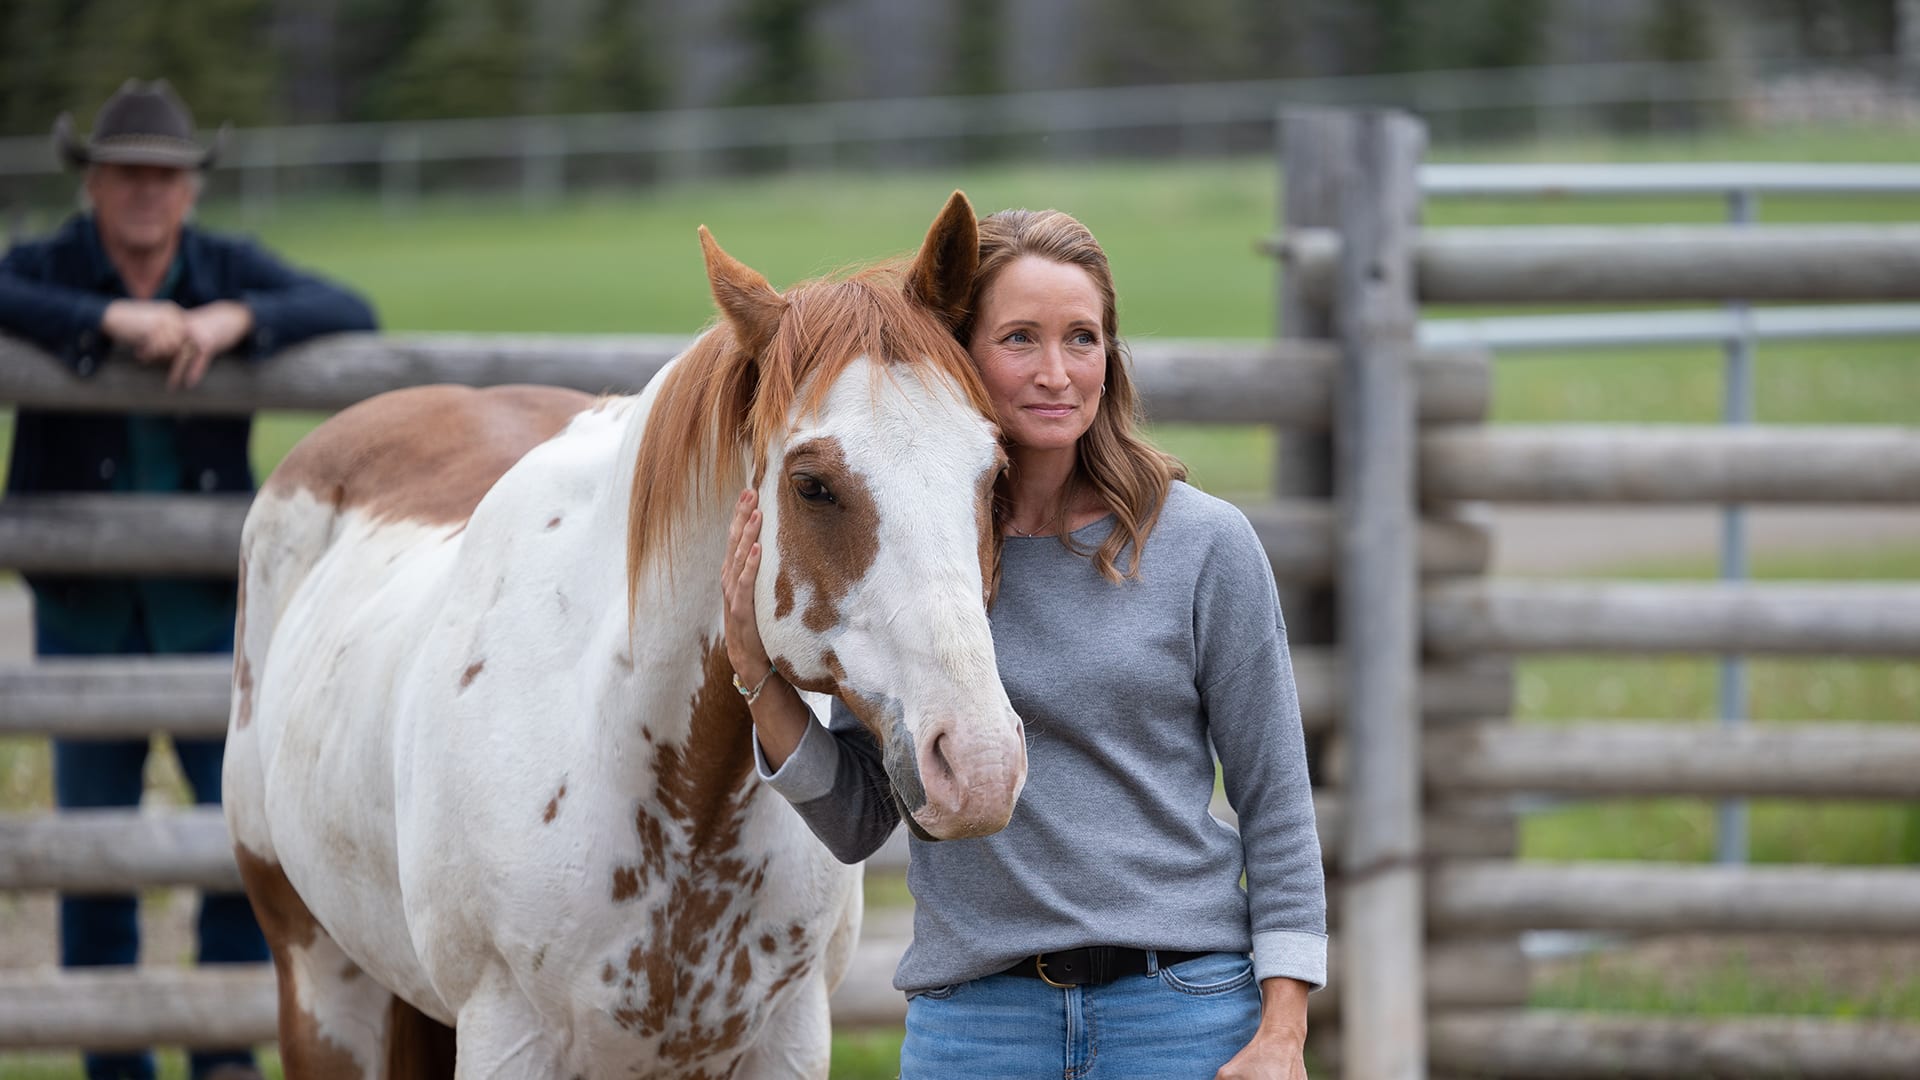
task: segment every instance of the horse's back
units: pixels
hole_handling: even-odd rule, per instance
[[[367,400],[329,419],[294,447],[262,488],[243,531],[240,610],[226,772],[227,816],[238,847],[287,879],[303,919],[368,930],[364,938],[341,942],[351,958],[424,1007],[432,1004],[401,918],[393,819],[393,732],[386,696],[444,581],[434,568],[449,566],[472,512],[514,465],[594,403],[588,395],[554,388],[433,386],[398,391]]]
[[[302,491],[339,512],[355,508],[378,520],[400,520],[431,524],[457,524],[465,520],[499,478],[531,449],[554,436],[593,401],[587,394],[554,387],[512,385],[480,389],[438,384],[395,391],[361,402],[323,423],[289,453],[262,488],[262,494],[283,497]]]

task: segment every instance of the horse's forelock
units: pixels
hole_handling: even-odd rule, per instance
[[[682,525],[708,500],[719,506],[746,482],[741,465],[750,459],[757,482],[776,443],[783,441],[794,417],[818,415],[838,377],[857,359],[868,356],[880,366],[920,366],[952,382],[976,411],[991,420],[993,409],[977,370],[940,316],[908,299],[903,266],[889,263],[838,279],[803,283],[783,294],[789,305],[769,346],[757,357],[742,356],[725,321],[708,330],[671,369],[645,421],[630,497],[627,561],[629,596],[636,595],[641,577],[663,558],[670,570],[673,542]]]

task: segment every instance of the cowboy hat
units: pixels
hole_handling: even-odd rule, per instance
[[[73,135],[72,113],[62,113],[55,122],[53,136],[58,153],[68,165],[79,168],[94,164],[135,164],[187,169],[204,169],[210,167],[225,144],[228,129],[223,127],[209,147],[196,143],[191,113],[164,79],[147,82],[130,79],[99,109],[92,133],[84,144]]]

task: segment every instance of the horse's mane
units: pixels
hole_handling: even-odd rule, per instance
[[[952,380],[984,417],[995,415],[984,386],[969,357],[940,316],[906,297],[906,263],[898,261],[796,285],[782,295],[787,305],[770,343],[759,357],[742,355],[732,326],[722,317],[673,365],[645,421],[631,488],[627,551],[629,597],[636,595],[641,576],[663,557],[670,568],[675,537],[702,507],[722,505],[746,483],[741,464],[750,448],[756,486],[766,466],[771,445],[784,434],[802,385],[807,395],[797,402],[800,417],[818,412],[837,377],[858,357],[872,358],[878,367],[923,366]]]

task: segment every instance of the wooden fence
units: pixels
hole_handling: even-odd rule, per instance
[[[1513,727],[1511,656],[1542,651],[1920,655],[1920,584],[1704,585],[1493,581],[1478,503],[1549,500],[1590,502],[1920,502],[1920,432],[1911,428],[1752,430],[1486,426],[1492,369],[1484,351],[1417,347],[1418,302],[1438,296],[1500,303],[1593,298],[1920,296],[1920,236],[1906,230],[1768,232],[1758,248],[1722,249],[1693,234],[1490,239],[1418,231],[1420,128],[1402,115],[1312,111],[1285,124],[1287,231],[1268,245],[1290,265],[1278,298],[1287,337],[1259,347],[1171,341],[1136,346],[1136,373],[1156,420],[1275,424],[1284,431],[1278,499],[1248,508],[1286,597],[1304,720],[1315,745],[1319,820],[1334,901],[1334,987],[1311,1001],[1319,1054],[1351,1076],[1403,1078],[1434,1072],[1625,1076],[1765,1070],[1862,1076],[1905,1075],[1920,1057],[1920,1026],[1816,1020],[1687,1020],[1558,1014],[1530,1009],[1520,931],[1546,929],[1920,935],[1920,870],[1620,863],[1552,865],[1516,862],[1516,793],[1920,798],[1920,729],[1834,724],[1725,731],[1689,725]],[[427,382],[548,382],[595,392],[636,390],[684,343],[680,339],[432,336],[329,338],[251,366],[219,365],[177,408],[215,412],[336,408],[384,390]],[[272,1038],[271,978],[264,970],[0,972],[0,1047],[216,1042]],[[244,501],[183,496],[26,496],[0,501],[0,566],[60,573],[231,574]],[[169,885],[232,887],[236,880],[219,814],[195,809],[44,814],[0,819],[0,888],[87,891]],[[217,659],[54,660],[0,671],[0,733],[103,737],[166,729],[180,734],[224,731],[229,673]],[[149,408],[161,390],[157,373],[116,364],[83,382],[27,346],[0,339],[0,400],[49,409]],[[897,1022],[904,1004],[885,985],[902,942],[878,928],[860,948],[858,973],[832,1002],[838,1023]],[[898,846],[873,861],[899,867]]]
[[[1346,359],[1333,434],[1290,434],[1282,444],[1282,496],[1330,495],[1340,522],[1338,596],[1295,593],[1296,635],[1343,655],[1342,719],[1322,740],[1322,799],[1350,822],[1330,855],[1335,933],[1344,940],[1337,1023],[1315,1025],[1319,1060],[1368,1080],[1441,1074],[1590,1076],[1755,1075],[1911,1076],[1920,1065],[1920,1025],[1802,1018],[1685,1019],[1527,1010],[1524,964],[1482,979],[1514,978],[1497,1004],[1455,1005],[1433,980],[1442,958],[1462,946],[1495,950],[1526,930],[1920,936],[1920,869],[1622,863],[1551,864],[1516,862],[1510,816],[1499,854],[1451,851],[1436,825],[1472,806],[1482,821],[1499,821],[1518,796],[1766,796],[1913,799],[1920,796],[1920,727],[1832,723],[1739,728],[1653,723],[1514,727],[1505,708],[1460,722],[1426,707],[1423,672],[1454,665],[1486,671],[1520,654],[1577,653],[1920,657],[1920,583],[1775,584],[1513,581],[1416,561],[1413,541],[1439,521],[1472,521],[1483,503],[1920,503],[1920,428],[1497,426],[1414,410],[1418,304],[1875,299],[1920,297],[1920,228],[1804,227],[1421,230],[1416,172],[1425,133],[1405,115],[1303,110],[1283,120],[1284,230],[1264,244],[1285,266],[1279,302],[1287,338],[1336,342]]]
[[[338,336],[289,350],[259,365],[216,365],[198,390],[169,403],[186,412],[241,413],[264,409],[329,410],[398,387],[439,381],[478,385],[537,381],[595,392],[636,391],[686,342],[660,337],[366,336]],[[145,967],[118,971],[0,973],[0,1047],[130,1046],[273,1039],[272,982],[266,970],[158,970]],[[233,574],[247,500],[229,495],[17,495],[0,502],[0,565],[28,572],[206,577]],[[96,892],[167,886],[228,889],[239,885],[224,822],[217,810],[189,808],[0,816],[0,888]],[[59,735],[68,739],[224,733],[231,673],[224,658],[50,659],[0,670],[0,735]],[[1160,420],[1280,423],[1303,431],[1327,429],[1340,371],[1340,350],[1328,341],[1254,345],[1196,341],[1143,343],[1134,350],[1136,375]],[[82,381],[28,345],[0,337],[0,400],[47,410],[149,407],[161,391],[157,373],[122,363]],[[1333,502],[1316,497],[1246,507],[1280,580],[1299,585],[1327,584],[1336,575],[1338,515]],[[1433,349],[1411,363],[1418,410],[1429,422],[1465,422],[1485,415],[1491,390],[1486,356],[1479,350]],[[832,1002],[837,1023],[898,1023],[905,1004],[888,984],[905,939],[877,918],[856,959],[857,971]],[[1435,994],[1460,1006],[1508,1004],[1522,958],[1506,941],[1487,949],[1468,943],[1435,954]],[[1511,682],[1504,667],[1440,662],[1424,671],[1422,693],[1434,714],[1460,719],[1506,712]],[[1416,539],[1423,572],[1435,575],[1478,574],[1490,558],[1485,530],[1472,522],[1436,517],[1424,522]],[[1346,692],[1331,651],[1302,649],[1296,658],[1305,722],[1316,733],[1334,729]],[[1497,855],[1511,849],[1511,821],[1462,809],[1429,823],[1434,843],[1461,857]],[[1343,819],[1338,804],[1319,807],[1323,847],[1338,850]],[[904,868],[904,843],[899,838],[869,864],[888,873]],[[1333,995],[1318,995],[1314,1016],[1327,1021],[1340,1004]]]

